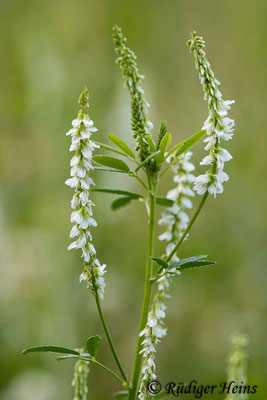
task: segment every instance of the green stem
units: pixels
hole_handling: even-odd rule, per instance
[[[149,190],[145,183],[143,181],[139,176],[137,173],[132,174],[134,175],[130,175],[136,178],[147,191]]]
[[[148,247],[146,269],[144,294],[142,308],[139,330],[139,334],[145,327],[147,322],[151,297],[152,288],[152,284],[150,281],[153,271],[153,266],[152,261],[149,257],[153,255],[154,241],[155,219],[156,198],[155,193],[156,189],[156,185],[150,185],[151,189],[149,193],[149,220],[148,243]],[[140,352],[142,345],[143,338],[138,335],[135,358],[134,363],[131,385],[132,387],[129,392],[129,400],[136,400],[137,392],[139,387],[140,375],[142,363],[142,355],[140,355]]]
[[[129,382],[127,378],[127,376],[124,370],[122,365],[115,347],[112,340],[104,315],[100,301],[98,294],[97,289],[94,284],[94,286],[95,298],[97,307],[102,324],[109,343],[112,352],[117,365],[124,380],[127,384],[129,387]]]
[[[86,361],[90,363],[94,363],[98,365],[107,371],[114,377],[125,387],[125,382],[113,371],[108,367],[96,360],[97,359],[92,358],[80,357],[81,360]]]
[[[173,256],[177,251],[180,246],[186,237],[196,219],[200,212],[206,200],[208,195],[208,190],[203,196],[195,213],[191,219],[186,229],[176,245],[171,252],[166,260],[166,262],[169,262]]]
[[[124,381],[114,372],[108,367],[101,363],[96,360],[90,360],[101,367],[107,371],[112,375],[121,383],[124,388],[125,386],[125,381]]]

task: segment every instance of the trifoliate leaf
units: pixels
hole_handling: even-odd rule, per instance
[[[171,154],[175,153],[175,154],[177,157],[181,155],[192,147],[200,140],[205,136],[206,132],[206,130],[200,130],[200,131],[192,135],[190,138],[179,143],[171,149],[168,153],[164,158],[165,161]]]
[[[33,347],[23,350],[23,352],[21,353],[25,354],[33,352],[41,352],[60,353],[67,354],[78,355],[79,357],[79,352],[75,351],[75,350],[59,346],[56,346],[45,345],[41,346],[37,346]]]
[[[161,266],[162,267],[166,269],[168,268],[168,263],[164,260],[160,258],[154,257],[148,257],[150,258],[155,262]]]
[[[123,161],[119,159],[113,157],[101,155],[97,155],[93,157],[93,160],[97,163],[106,167],[112,168],[114,169],[123,171],[128,173],[130,170],[130,169],[127,164]]]
[[[107,193],[113,194],[117,194],[129,197],[131,197],[134,199],[138,199],[143,198],[143,196],[139,194],[133,192],[117,189],[108,189],[102,188],[104,189],[98,188],[94,188],[96,189],[91,189],[91,191]]]
[[[93,357],[95,357],[101,344],[102,340],[102,339],[99,335],[95,335],[88,338],[86,342],[86,348],[89,354]]]
[[[108,137],[111,141],[114,144],[118,147],[126,154],[132,158],[135,159],[135,156],[133,152],[127,144],[121,139],[115,135],[113,134],[108,134]]]
[[[111,205],[111,209],[114,211],[125,206],[129,204],[133,199],[132,197],[128,197],[124,196],[126,197],[120,197],[112,202]]]

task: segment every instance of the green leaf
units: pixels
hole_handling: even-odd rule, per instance
[[[176,157],[180,156],[181,155],[192,147],[200,140],[205,136],[206,132],[206,130],[200,130],[200,131],[192,135],[190,138],[179,143],[172,149],[170,151],[164,158],[165,161],[169,156],[175,152],[176,152]]]
[[[106,167],[112,168],[114,169],[123,171],[128,173],[130,170],[127,164],[123,161],[119,159],[113,157],[101,155],[97,155],[93,157],[93,160],[97,163]]]
[[[190,268],[204,267],[209,265],[213,265],[217,263],[218,262],[213,261],[203,260],[198,260],[200,261],[189,262],[184,264],[177,268],[178,269],[180,270]]]
[[[160,258],[154,257],[148,257],[150,258],[155,262],[161,266],[162,267],[166,269],[168,268],[168,263],[164,260]]]
[[[56,358],[56,360],[61,361],[61,360],[72,359],[79,359],[80,357],[76,355],[63,355],[65,356],[60,356]]]
[[[108,137],[111,141],[114,144],[122,150],[122,152],[126,154],[132,158],[135,159],[135,155],[128,145],[121,139],[120,138],[113,134],[108,134]]]
[[[125,197],[120,197],[112,202],[111,205],[111,209],[114,211],[125,206],[129,204],[133,199],[132,197],[128,197],[124,196]]]
[[[159,148],[161,152],[161,156],[164,157],[164,155],[167,149],[170,144],[172,137],[170,133],[166,133],[168,134],[165,134],[160,143],[160,147]]]
[[[126,173],[126,171],[118,169],[111,168],[107,167],[103,167],[95,165],[94,166],[94,170],[98,170],[111,172]]]
[[[174,203],[174,201],[166,198],[164,197],[156,197],[156,203],[159,205],[163,205],[169,207],[171,207]]]
[[[153,158],[158,154],[160,153],[160,150],[157,151],[151,154],[140,164],[139,165],[136,169],[135,172],[139,172],[137,171],[144,166],[147,162]]]
[[[128,393],[128,391],[119,391],[115,393],[114,394],[112,397],[113,400],[116,400],[121,399],[127,397]]]
[[[67,354],[78,355],[78,357],[80,353],[72,349],[67,348],[59,346],[55,346],[43,345],[44,346],[39,346],[33,347],[23,350],[23,352],[21,353],[25,354],[33,352],[41,352],[60,353]]]
[[[102,340],[101,336],[97,335],[96,335],[88,338],[86,342],[86,348],[89,354],[93,357],[95,357],[101,344]]]
[[[113,194],[117,194],[133,198],[134,199],[138,199],[143,198],[143,196],[139,194],[137,194],[133,192],[117,189],[108,189],[94,188],[96,189],[91,189],[91,191],[107,193]]]
[[[207,255],[196,255],[198,256],[193,256],[182,259],[181,259],[177,262],[170,265],[169,268],[172,266],[173,267],[180,266],[178,265],[183,265],[184,263],[197,261],[207,257]]]
[[[100,146],[100,148],[102,148],[116,153],[121,155],[126,156],[125,153],[121,152],[123,151],[118,150],[115,148],[109,145],[99,142],[95,142],[96,144]]]
[[[152,152],[156,152],[157,148],[156,150],[156,146],[153,139],[150,135],[147,135],[147,140],[149,144],[150,148],[150,149]]]
[[[188,268],[193,268],[202,267],[214,264],[216,264],[216,262],[207,260],[204,260],[202,259],[208,257],[205,255],[201,255],[199,256],[195,256],[179,260],[179,261],[169,265],[169,269],[171,269],[176,268],[180,270]]]

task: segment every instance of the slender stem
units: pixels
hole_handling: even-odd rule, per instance
[[[145,183],[143,181],[139,176],[137,173],[132,174],[134,175],[130,175],[136,178],[147,191],[149,190]]]
[[[178,242],[171,252],[166,260],[166,262],[169,262],[173,256],[177,251],[180,246],[186,237],[196,219],[200,212],[206,200],[208,195],[208,191],[206,191],[201,200],[195,213],[188,224],[183,234],[180,238]]]
[[[148,243],[148,247],[146,269],[145,281],[145,285],[142,309],[140,322],[139,333],[144,329],[147,321],[149,311],[150,299],[151,301],[152,284],[150,281],[153,271],[153,266],[152,261],[149,257],[153,255],[154,241],[155,219],[156,198],[155,193],[156,189],[156,185],[152,185],[149,178],[150,187],[149,198],[149,220]],[[137,393],[139,385],[141,368],[142,362],[142,356],[140,353],[143,338],[138,335],[134,364],[131,383],[132,388],[129,391],[129,400],[135,400]]]
[[[112,340],[104,315],[100,301],[97,290],[97,288],[96,287],[94,291],[95,293],[95,298],[97,307],[102,324],[109,343],[112,352],[117,365],[123,378],[129,387],[129,382],[127,378],[127,376],[124,370],[122,365],[115,347]]]
[[[112,375],[125,387],[125,382],[113,371],[108,367],[96,360],[91,358],[90,359],[84,358],[86,357],[81,357],[82,360],[94,363],[98,365],[107,371]]]

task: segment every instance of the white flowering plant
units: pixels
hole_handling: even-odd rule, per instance
[[[153,125],[148,117],[149,107],[141,84],[144,77],[139,73],[134,52],[129,48],[120,28],[114,26],[113,35],[117,59],[131,97],[131,124],[136,146],[133,150],[119,136],[108,134],[111,146],[94,139],[99,135],[88,113],[89,103],[88,88],[84,89],[79,99],[80,108],[77,118],[72,121],[72,128],[66,133],[71,139],[70,150],[73,154],[70,163],[70,177],[65,183],[74,191],[71,203],[72,212],[70,217],[72,225],[70,236],[72,241],[68,249],[80,249],[83,265],[79,281],[84,281],[94,298],[106,337],[118,368],[117,372],[102,364],[96,357],[102,338],[98,335],[90,337],[86,342],[85,350],[46,345],[26,349],[23,353],[38,352],[50,352],[59,354],[58,359],[76,359],[74,378],[74,400],[86,400],[88,391],[87,386],[87,377],[90,365],[96,364],[112,375],[122,386],[122,390],[113,398],[123,398],[145,400],[153,397],[147,389],[148,382],[156,378],[156,367],[155,362],[156,346],[167,333],[164,321],[171,280],[183,270],[212,265],[216,262],[207,260],[206,255],[196,255],[181,259],[178,251],[183,242],[187,239],[191,228],[198,216],[209,194],[215,196],[223,191],[223,183],[229,179],[224,169],[224,163],[232,158],[229,152],[222,147],[222,143],[231,139],[233,134],[234,121],[227,116],[233,101],[224,101],[219,90],[219,83],[211,69],[204,50],[205,44],[203,38],[193,33],[188,43],[195,59],[195,63],[204,92],[204,98],[208,103],[208,117],[201,130],[170,148],[172,136],[167,130],[166,123],[161,121],[156,141],[152,136]],[[98,225],[93,216],[94,204],[91,199],[92,191],[117,195],[111,206],[114,211],[136,200],[141,200],[146,207],[148,218],[148,239],[145,272],[145,287],[132,374],[130,379],[121,362],[105,319],[102,305],[104,297],[106,265],[101,263],[97,257],[91,230]],[[113,188],[97,188],[91,176],[93,170],[124,174],[138,181],[143,192],[139,193]],[[202,160],[201,165],[210,165],[210,169],[204,174],[197,176],[193,174],[195,168],[192,162],[192,149],[203,137],[208,155]],[[159,241],[166,241],[165,253],[160,257],[156,257],[155,242],[156,207],[163,207],[158,224],[165,228],[159,237]],[[174,188],[168,191],[166,197],[158,197],[157,192],[160,181],[169,169],[173,172]],[[188,214],[193,207],[192,200],[196,193],[203,196],[190,218]],[[112,152],[113,156],[98,153],[102,150]]]

